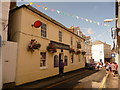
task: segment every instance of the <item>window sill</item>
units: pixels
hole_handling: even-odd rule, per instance
[[[71,63],[71,65],[74,65],[74,63]]]
[[[42,37],[41,35],[42,40],[43,39],[50,40],[46,38],[48,37]]]
[[[40,69],[47,69],[49,67],[40,67]]]

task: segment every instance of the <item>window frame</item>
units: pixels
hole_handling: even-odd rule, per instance
[[[41,25],[41,37],[46,38],[47,38],[47,24],[42,22]],[[44,25],[45,25],[45,26],[44,27]]]
[[[65,66],[68,66],[68,56],[66,54],[64,57],[64,61]],[[67,63],[65,65],[65,60],[66,58],[65,57],[67,57]]]
[[[47,52],[45,51],[41,51],[40,54],[40,69],[46,69],[47,67]],[[42,65],[41,67],[41,61],[44,61],[42,60],[41,59],[42,56],[41,53],[45,53],[45,66]],[[42,59],[44,59],[43,57]]]
[[[58,55],[54,55],[54,68],[60,67],[59,66],[59,56]],[[58,66],[55,66],[55,56],[57,56],[58,60]]]
[[[62,42],[62,35],[63,35],[61,30],[60,32],[59,30],[59,41]]]

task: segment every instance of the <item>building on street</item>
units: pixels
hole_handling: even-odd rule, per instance
[[[110,45],[105,43],[98,40],[97,40],[93,42],[92,45],[92,58],[93,58],[95,62],[101,62],[101,60],[104,64],[105,61],[110,61],[111,57],[111,46]]]
[[[92,49],[91,51],[92,47],[92,43],[91,38],[90,36],[86,36],[85,41],[85,48],[86,56],[85,54],[86,58],[86,62],[88,63],[92,63]]]
[[[65,64],[64,72],[67,72],[81,68],[83,68],[85,65],[85,56],[84,45],[85,39],[71,31],[63,25],[51,18],[29,5],[23,5],[10,10],[10,18],[8,36],[8,40],[10,41],[17,42],[17,58],[16,62],[15,83],[17,85],[19,85],[37,80],[42,79],[59,74],[59,64],[60,60],[63,60]]]
[[[120,76],[120,0],[116,0],[116,27],[115,31],[116,33],[115,37],[116,41],[115,45],[116,49],[115,48],[116,52],[116,60],[118,64],[118,72]]]

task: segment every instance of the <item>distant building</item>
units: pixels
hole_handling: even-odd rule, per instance
[[[86,56],[85,54],[86,58],[86,62],[88,63],[92,63],[92,49],[91,51],[92,47],[92,43],[91,38],[90,36],[86,36],[85,41],[85,48]]]
[[[105,61],[110,61],[111,57],[111,46],[110,45],[105,43],[98,40],[97,40],[93,42],[92,45],[92,58],[93,58],[95,62],[100,62],[101,60],[104,64]]]

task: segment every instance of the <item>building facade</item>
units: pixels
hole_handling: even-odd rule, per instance
[[[5,56],[5,51],[6,47],[5,42],[7,42],[7,38],[8,24],[9,11],[10,7],[10,2],[3,2],[5,1],[2,2],[1,0],[0,5],[0,89],[2,89],[3,83],[4,82],[3,77],[4,74],[3,73],[4,69],[3,65],[4,67],[4,62],[6,55]]]
[[[92,49],[91,51],[92,47],[92,43],[91,38],[90,36],[86,36],[85,41],[85,48],[86,56],[85,54],[86,58],[86,63],[92,63]]]
[[[9,41],[13,41],[18,43],[17,62],[17,66],[16,75],[15,84],[18,85],[30,82],[37,80],[42,79],[59,74],[59,64],[60,60],[63,60],[65,64],[65,67],[64,72],[67,72],[81,68],[83,68],[85,65],[85,60],[84,43],[85,39],[72,32],[67,28],[58,22],[49,17],[37,10],[31,6],[27,5],[23,5],[21,6],[16,8],[10,11],[10,22],[8,36]],[[39,26],[40,24],[40,28]]]
[[[105,61],[110,61],[111,57],[111,46],[98,40],[97,40],[93,42],[92,45],[92,58],[93,58],[95,62],[101,62],[101,60],[104,64]]]
[[[116,38],[115,38],[117,42],[115,45],[116,49],[116,60],[118,64],[118,72],[120,76],[120,0],[116,0],[116,19],[117,17],[116,24],[116,31],[115,29],[116,33]]]

